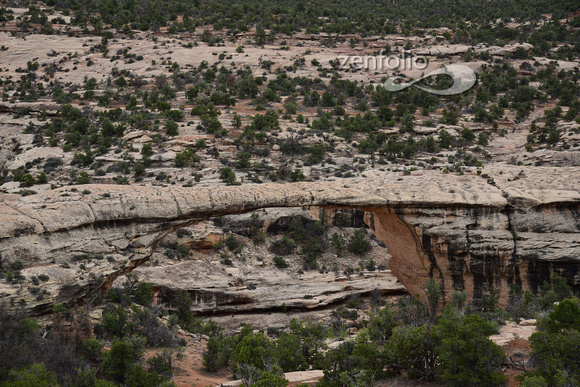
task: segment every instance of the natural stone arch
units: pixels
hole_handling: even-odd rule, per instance
[[[505,305],[510,282],[535,290],[554,271],[560,271],[574,287],[580,285],[580,224],[579,220],[580,194],[576,186],[578,179],[570,178],[558,184],[570,184],[551,191],[520,190],[505,182],[499,189],[480,179],[435,175],[409,176],[404,179],[384,174],[368,179],[308,183],[247,185],[238,187],[182,188],[93,185],[83,186],[84,192],[67,187],[26,197],[11,195],[0,196],[0,261],[5,269],[13,260],[24,262],[26,275],[35,275],[49,270],[51,280],[41,285],[51,293],[43,300],[34,300],[22,285],[0,282],[0,299],[15,303],[23,299],[32,313],[44,313],[56,302],[72,303],[84,297],[93,286],[108,287],[115,278],[139,265],[148,258],[161,239],[169,233],[194,222],[215,216],[247,212],[266,207],[293,207],[356,208],[365,211],[365,221],[392,253],[391,269],[412,294],[422,293],[425,282],[431,275],[442,284],[448,296],[452,288],[465,290],[477,299],[492,289],[498,289]],[[83,254],[115,254],[126,261],[121,268],[105,260],[94,261],[80,269],[75,257]]]

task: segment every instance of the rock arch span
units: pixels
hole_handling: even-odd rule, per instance
[[[506,303],[510,284],[516,283],[535,292],[555,270],[565,276],[573,286],[580,286],[580,195],[576,170],[537,168],[527,173],[537,182],[544,183],[543,189],[532,188],[508,177],[522,174],[509,171],[497,173],[495,185],[476,175],[468,176],[445,175],[431,170],[410,176],[377,172],[363,179],[348,179],[332,182],[248,185],[231,187],[189,188],[92,185],[62,188],[25,197],[5,194],[0,196],[0,267],[6,274],[15,260],[24,263],[24,276],[47,274],[50,279],[39,285],[46,294],[40,297],[29,292],[27,283],[0,281],[0,300],[12,304],[24,303],[33,314],[42,314],[56,302],[71,304],[83,298],[95,287],[108,287],[116,277],[131,270],[146,260],[163,237],[174,230],[210,217],[246,212],[267,207],[357,208],[365,212],[365,221],[392,253],[391,270],[412,294],[422,294],[425,281],[431,276],[442,284],[446,295],[453,289],[465,290],[476,300],[493,289],[499,289],[502,303]]]

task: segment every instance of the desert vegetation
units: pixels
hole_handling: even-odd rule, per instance
[[[370,3],[354,9],[347,1],[335,9],[325,2],[314,7],[299,2],[281,5],[270,1],[265,8],[249,0],[222,12],[225,3],[195,4],[171,0],[163,6],[148,4],[146,13],[137,12],[138,5],[63,2],[32,5],[22,15],[15,16],[9,7],[2,8],[4,23],[15,22],[21,29],[28,24],[34,32],[98,37],[84,43],[85,52],[50,53],[2,74],[2,100],[12,105],[14,117],[27,124],[24,133],[32,135],[34,147],[62,148],[58,157],[29,159],[18,168],[2,171],[1,181],[19,183],[18,191],[27,196],[44,187],[102,182],[121,184],[140,183],[189,185],[220,182],[213,177],[217,169],[222,182],[228,185],[274,181],[298,181],[359,176],[374,169],[406,173],[426,168],[461,173],[485,166],[493,157],[490,142],[501,142],[513,125],[525,123],[529,130],[521,147],[524,154],[511,162],[534,165],[525,154],[543,149],[568,150],[577,147],[575,122],[578,116],[578,68],[563,68],[558,61],[573,61],[578,55],[577,18],[568,18],[573,2],[524,2],[515,8],[498,2],[486,3],[486,11],[470,17],[480,4],[436,4],[417,2],[395,7],[381,7],[368,19]],[[476,86],[461,95],[441,97],[412,87],[396,93],[387,91],[381,84],[390,75],[340,67],[338,58],[320,63],[310,50],[301,50],[303,32],[332,49],[345,44],[344,34],[358,34],[348,44],[358,46],[365,37],[377,36],[389,53],[400,54],[407,48],[387,39],[390,33],[415,38],[417,45],[456,44],[469,45],[531,43],[493,57],[488,50],[470,48],[456,58],[465,63],[478,62],[481,69]],[[137,71],[133,64],[147,60],[118,39],[139,39],[137,31],[161,31],[167,34],[151,48],[182,42],[223,46],[223,52],[194,64],[159,58],[151,61],[150,72]],[[249,65],[236,65],[233,55],[242,60],[240,35],[252,38],[249,44],[257,49],[267,43],[276,53],[276,41],[294,40],[301,55],[290,64],[264,60],[256,73]],[[100,79],[87,75],[79,82],[64,81],[54,75],[87,66],[96,60],[109,62]],[[23,103],[51,102],[56,115],[43,110],[34,113]],[[424,79],[422,84],[437,88],[449,86],[446,76]],[[365,40],[362,46],[373,53],[379,52],[375,40],[371,50]],[[184,136],[195,135],[199,140],[174,142]],[[450,54],[440,55],[432,61],[451,59]],[[238,44],[231,54],[225,42]],[[449,11],[457,16],[455,20],[444,20]],[[536,106],[550,104],[541,115]],[[315,57],[309,64],[301,56]],[[223,153],[224,145],[236,147]],[[203,31],[198,43],[195,32]],[[114,53],[109,46],[121,46]],[[548,21],[544,13],[553,13]]]
[[[387,376],[400,375],[419,380],[443,380],[446,385],[503,385],[508,381],[501,370],[506,367],[519,367],[525,371],[518,378],[524,386],[575,384],[580,376],[575,352],[580,326],[580,305],[565,280],[557,275],[545,282],[540,296],[520,292],[514,284],[509,307],[505,310],[497,306],[498,299],[492,295],[477,305],[469,304],[467,292],[455,291],[449,303],[443,303],[441,289],[432,279],[426,285],[427,301],[408,295],[390,303],[376,297],[369,305],[360,298],[352,298],[345,308],[335,309],[333,323],[329,325],[293,319],[286,331],[255,332],[250,325],[243,326],[240,333],[231,335],[213,321],[204,322],[193,317],[190,310],[192,300],[186,291],[177,294],[170,306],[153,305],[152,285],[129,275],[122,287],[111,290],[99,301],[104,305],[102,318],[95,325],[91,322],[86,308],[70,310],[60,306],[55,307],[51,329],[43,332],[34,319],[2,309],[2,332],[0,343],[6,355],[2,359],[2,386],[70,385],[74,386],[99,385],[171,386],[172,367],[188,342],[177,334],[177,328],[209,337],[203,357],[203,367],[212,373],[226,367],[247,386],[284,386],[289,384],[283,373],[311,368],[324,370],[324,377],[316,384],[324,386],[368,385]],[[498,345],[489,339],[506,320],[537,317],[538,331],[531,336],[531,368],[513,362]],[[142,355],[149,347],[147,359]],[[158,347],[155,355],[149,350]],[[367,316],[360,320],[359,312]],[[356,335],[349,334],[355,327]]]
[[[526,179],[528,167],[579,167],[580,133],[580,21],[577,0],[421,1],[381,4],[372,1],[180,0],[115,2],[66,0],[6,1],[0,2],[0,192],[26,201],[42,192],[62,189],[60,197],[91,197],[93,184],[155,187],[257,187],[266,183],[339,182],[347,189],[352,180],[382,175],[400,182],[426,172],[483,182],[486,187]],[[138,270],[129,259],[135,247],[112,243],[106,253],[89,251],[93,245],[75,246],[70,259],[56,258],[31,271],[34,258],[16,248],[0,256],[0,280],[12,296],[0,305],[0,386],[158,386],[181,385],[174,372],[194,340],[205,375],[239,379],[247,386],[286,386],[288,372],[322,370],[319,386],[365,386],[392,378],[458,386],[477,385],[567,386],[580,384],[579,358],[580,304],[562,270],[538,268],[543,279],[532,287],[513,282],[504,309],[491,285],[475,303],[465,291],[446,292],[434,279],[425,284],[426,298],[387,291],[372,281],[391,284],[388,249],[373,234],[361,211],[316,209],[317,215],[255,212],[244,218],[220,217],[183,225],[167,234]],[[507,325],[525,321],[535,326],[526,360],[518,360],[492,339]],[[428,69],[379,69],[342,65],[345,56],[375,56],[424,57]],[[475,86],[460,94],[445,96],[419,89],[444,90],[452,85],[446,75],[424,77],[428,72],[452,63],[467,66],[477,74]],[[58,288],[68,274],[77,276],[91,296],[75,304],[52,303],[76,291]],[[388,91],[384,82],[395,77],[416,84],[401,91]],[[263,314],[241,323],[233,317],[256,312]],[[107,281],[108,274],[138,272]],[[190,283],[181,282],[183,272],[189,273]],[[177,291],[173,282],[188,285]],[[519,236],[509,224],[514,242]],[[96,235],[107,225],[95,225]]]

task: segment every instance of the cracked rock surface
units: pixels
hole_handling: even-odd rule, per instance
[[[365,221],[391,253],[390,267],[393,273],[412,294],[419,293],[428,277],[432,276],[443,285],[447,296],[452,288],[465,290],[476,299],[496,288],[500,291],[500,302],[506,304],[510,283],[520,283],[522,288],[536,291],[552,272],[559,272],[575,287],[580,286],[580,170],[572,167],[537,167],[531,168],[496,164],[485,169],[486,178],[476,174],[445,174],[438,171],[416,171],[407,176],[398,173],[370,172],[363,178],[336,181],[284,184],[246,184],[241,186],[206,188],[174,188],[107,185],[85,185],[83,193],[69,186],[25,197],[9,194],[0,195],[0,257],[3,270],[10,268],[12,262],[20,261],[23,265],[22,276],[29,277],[47,273],[49,280],[41,281],[32,295],[29,282],[0,281],[0,300],[12,304],[23,303],[34,314],[44,313],[55,303],[75,304],[97,287],[106,288],[121,274],[129,272],[149,258],[164,237],[177,229],[216,216],[241,213],[268,207],[356,208],[365,212]]]

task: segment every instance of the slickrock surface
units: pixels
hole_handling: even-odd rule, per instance
[[[193,312],[208,313],[245,313],[276,310],[281,310],[282,303],[288,308],[299,308],[308,309],[319,308],[346,299],[352,294],[370,294],[373,290],[382,288],[394,293],[401,293],[406,290],[389,271],[371,272],[348,278],[344,276],[337,277],[334,273],[321,274],[316,271],[308,271],[296,278],[291,272],[253,269],[251,267],[227,268],[222,271],[210,266],[206,266],[194,261],[159,268],[149,267],[139,269],[139,280],[151,282],[163,291],[164,297],[169,303],[178,292],[184,290],[192,294],[193,304]],[[243,278],[245,283],[237,283],[237,278]]]
[[[109,185],[86,185],[83,192],[66,187],[25,197],[7,194],[0,196],[0,252],[2,267],[9,267],[11,262],[20,261],[24,264],[23,276],[47,274],[49,279],[39,284],[41,297],[30,292],[29,285],[0,282],[0,300],[13,304],[23,303],[34,314],[45,312],[54,302],[75,303],[96,287],[106,288],[120,275],[130,271],[148,258],[165,235],[180,228],[214,216],[246,212],[260,208],[309,206],[335,208],[357,208],[366,212],[365,220],[392,255],[390,266],[393,273],[412,294],[419,293],[428,277],[433,276],[443,285],[447,295],[452,288],[467,290],[476,300],[494,288],[500,290],[502,304],[506,302],[510,283],[520,283],[524,289],[536,290],[556,270],[577,288],[580,284],[580,171],[576,168],[524,167],[495,165],[484,170],[488,176],[447,174],[436,171],[417,171],[407,176],[397,173],[370,172],[363,178],[333,182],[247,185],[209,188],[161,188]]]

